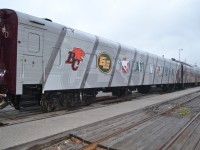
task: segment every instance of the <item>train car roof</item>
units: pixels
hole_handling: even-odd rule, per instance
[[[28,25],[37,27],[42,29],[46,29],[51,28],[60,29],[64,27],[66,26],[64,26],[59,24],[51,21],[49,19],[41,18],[40,18],[27,14],[16,11],[16,13],[18,17],[19,21],[18,19],[19,23],[20,23]]]

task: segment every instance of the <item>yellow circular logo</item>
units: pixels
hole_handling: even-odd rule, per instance
[[[112,65],[112,60],[109,54],[105,52],[103,52],[98,55],[97,64],[98,69],[103,73],[106,74],[110,72]]]

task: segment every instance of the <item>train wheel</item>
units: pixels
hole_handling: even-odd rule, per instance
[[[112,91],[112,95],[115,96],[120,97],[125,96],[132,95],[132,90],[131,92],[128,88],[124,88],[122,89],[116,89]]]
[[[88,106],[92,104],[92,101],[90,97],[84,97],[84,99],[82,101],[82,106]]]
[[[40,102],[40,103],[42,110],[42,111],[47,112],[55,111],[54,110],[55,108],[53,104],[49,101],[45,99],[46,100],[42,99]]]
[[[120,94],[119,90],[116,90],[112,91],[112,96],[116,96],[119,97],[120,95]]]
[[[21,95],[15,95],[12,100],[11,100],[14,105],[14,107],[16,110],[20,110],[20,109]]]
[[[175,90],[175,86],[176,85],[173,84],[169,85],[169,90],[167,91],[171,92]]]
[[[163,93],[164,92],[168,92],[169,90],[169,86],[167,85],[163,85],[162,88]]]
[[[42,108],[43,111],[45,112],[49,112],[57,110],[60,110],[60,106],[59,104],[60,98],[59,100],[60,96],[59,98],[60,95],[57,95],[53,93],[52,93],[50,94],[49,94],[45,96],[43,96],[40,102],[40,104]]]
[[[138,92],[144,94],[148,93],[150,88],[148,87],[150,86],[141,86],[137,88]]]
[[[87,105],[90,105],[94,100],[96,96],[96,93],[94,92],[87,92],[73,91],[67,92],[50,92],[46,93],[43,95],[41,100],[40,103],[42,111],[47,112],[49,112],[57,110],[69,109]]]
[[[0,109],[2,109],[6,107],[8,105],[6,101],[5,102],[5,98],[1,97],[0,98]]]
[[[95,92],[81,92],[81,96],[80,99],[82,102],[82,106],[87,106],[92,104],[93,103],[97,93]]]
[[[47,100],[47,112],[51,112],[55,110],[56,109],[56,105],[55,107],[53,100],[49,100],[48,102]]]
[[[43,95],[40,101],[40,105],[43,112],[48,112],[47,109],[47,101],[45,96]]]

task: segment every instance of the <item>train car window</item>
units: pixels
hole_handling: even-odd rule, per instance
[[[135,63],[134,66],[134,72],[143,72],[144,70],[144,63],[139,61]]]
[[[135,64],[134,62],[134,72],[139,72],[139,65],[137,61]]]
[[[167,72],[166,71],[166,67],[164,67],[163,70],[163,74],[165,77]]]
[[[140,72],[143,72],[144,70],[144,63],[142,62],[140,62]]]
[[[29,52],[38,53],[40,50],[40,36],[37,34],[33,33],[29,33],[28,36],[28,50]]]
[[[160,77],[163,73],[163,70],[164,68],[160,66],[157,66],[156,69],[156,74],[160,75]]]
[[[166,77],[167,75],[168,77],[168,72],[169,70],[166,66],[165,69],[165,73],[164,71]]]
[[[160,66],[157,66],[156,69],[156,74],[159,74],[160,70]]]
[[[171,72],[172,75],[174,75],[174,69],[172,69]]]
[[[154,67],[153,64],[149,64],[149,72],[151,75],[154,71]]]
[[[163,69],[165,68],[161,67],[160,68],[159,75],[161,76],[163,73]]]
[[[171,69],[169,67],[168,69],[168,75],[172,74],[171,73]]]

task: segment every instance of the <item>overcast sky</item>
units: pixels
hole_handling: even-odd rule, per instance
[[[181,52],[181,60],[194,65],[195,63],[200,67],[200,42],[199,44],[200,36],[200,0],[1,0],[0,3],[1,8],[8,8],[36,16],[42,18],[49,18],[58,23],[93,34],[143,50],[161,56],[163,55],[167,58],[172,58],[178,59],[178,49],[184,49]]]

